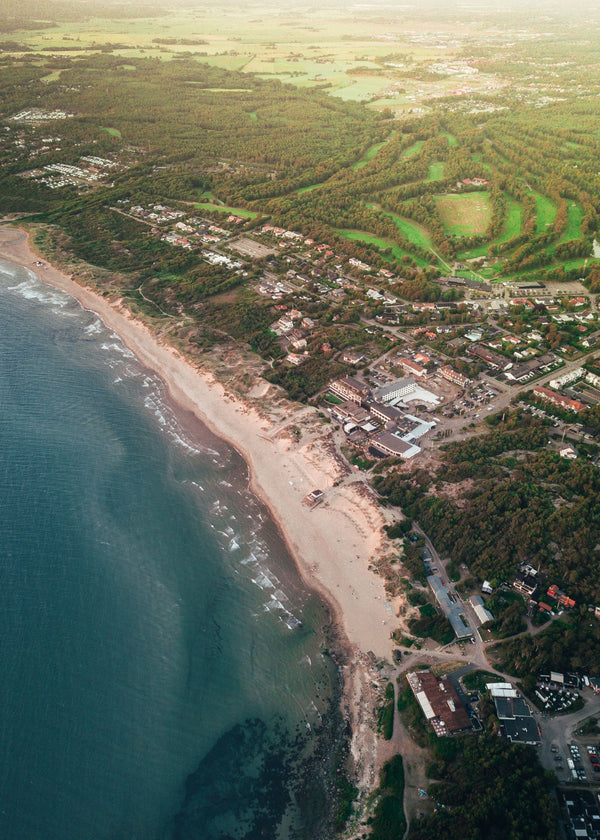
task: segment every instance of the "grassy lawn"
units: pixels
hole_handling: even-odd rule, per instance
[[[507,212],[504,231],[497,241],[501,242],[505,242],[519,235],[521,231],[522,219],[522,209],[520,203],[518,202],[509,195],[505,193]]]
[[[408,256],[416,262],[419,266],[424,267],[430,265],[427,261],[406,251],[400,247],[391,240],[379,237],[364,231],[356,230],[336,229],[336,232],[343,237],[352,241],[360,241],[374,246],[384,251],[389,248],[393,257],[398,260],[404,256]]]
[[[202,202],[202,203],[193,204],[195,208],[215,212],[230,213],[247,218],[255,219],[258,214],[255,212],[242,208],[238,208],[215,204],[210,202]]]
[[[522,209],[520,203],[505,193],[506,205],[507,214],[502,234],[496,239],[489,243],[485,243],[478,247],[458,254],[460,259],[468,259],[480,257],[487,255],[491,246],[495,244],[508,241],[519,235],[521,231],[522,219]]]
[[[419,153],[424,145],[424,141],[420,140],[408,147],[402,152],[402,158],[408,158],[413,156]]]
[[[534,196],[536,203],[536,233],[545,233],[556,217],[557,211],[556,205],[549,199],[545,196],[534,191],[528,191],[528,194]]]
[[[448,234],[460,236],[477,235],[485,233],[491,217],[491,211],[488,194],[484,192],[478,192],[460,195],[437,196],[435,200],[438,212]]]
[[[377,152],[389,141],[385,140],[381,142],[370,147],[359,161],[353,165],[353,169],[356,170],[364,166],[364,165],[375,157]]]
[[[324,184],[320,183],[315,184],[304,187],[300,188],[295,192],[299,195],[305,193],[310,192],[322,186]]]
[[[448,141],[449,146],[451,147],[455,147],[458,143],[457,139],[451,134],[446,132],[442,132],[442,136],[446,137]]]
[[[581,238],[581,224],[583,216],[583,212],[577,203],[573,201],[568,201],[568,221],[567,226],[559,241],[560,242],[568,241]]]
[[[427,182],[442,180],[444,176],[444,162],[437,161],[429,164],[429,171],[427,179],[426,178]]]
[[[382,211],[393,220],[400,233],[408,240],[412,243],[425,249],[431,249],[433,245],[429,231],[423,226],[411,220],[390,212]]]

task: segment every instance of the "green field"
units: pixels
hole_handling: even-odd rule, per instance
[[[536,203],[536,233],[545,233],[556,217],[557,211],[556,205],[549,199],[546,196],[531,190],[527,193],[534,196]]]
[[[442,132],[442,136],[446,137],[447,140],[450,147],[454,147],[458,145],[458,142],[455,136],[447,132]]]
[[[319,183],[300,188],[295,192],[299,195],[305,193],[310,192],[322,186],[324,182],[323,183]]]
[[[386,145],[388,141],[385,140],[381,142],[372,146],[368,149],[360,160],[354,164],[353,169],[356,170],[363,167],[368,162],[373,159],[381,148]]]
[[[489,203],[489,195],[485,192],[476,192],[463,195],[449,195],[435,196],[436,206],[440,217],[448,234],[458,236],[481,235],[485,233],[491,218],[491,209]]]
[[[444,176],[444,169],[445,167],[444,162],[439,161],[435,161],[429,165],[429,171],[428,176],[426,180],[429,182],[442,180]]]
[[[487,256],[491,246],[508,241],[518,236],[521,232],[522,218],[522,209],[520,203],[515,200],[505,192],[506,206],[506,217],[502,234],[497,238],[488,243],[484,243],[475,248],[459,253],[458,257],[463,260],[473,259]]]
[[[110,135],[119,138],[121,138],[121,133],[118,129],[114,128],[106,127],[101,126],[99,130],[107,132]]]
[[[503,232],[497,242],[506,242],[518,236],[521,232],[522,220],[522,209],[520,204],[509,195],[505,193],[506,205],[507,214]]]
[[[392,241],[387,239],[375,236],[367,232],[357,230],[335,229],[338,234],[349,240],[362,242],[373,245],[383,251],[390,250],[391,255],[397,260],[401,259],[404,256],[408,256],[423,268],[430,264],[425,260],[403,249]]]
[[[246,209],[231,207],[223,205],[220,205],[208,202],[194,204],[194,208],[206,210],[211,212],[230,213],[239,216],[252,219],[256,218],[258,214],[257,213]]]
[[[412,157],[420,152],[424,144],[424,140],[419,140],[412,145],[407,148],[403,151],[401,156],[404,158]]]
[[[568,221],[566,229],[560,238],[559,242],[569,241],[581,238],[581,226],[583,215],[582,210],[577,203],[569,200],[567,209],[568,211]]]
[[[412,243],[424,249],[432,249],[433,245],[429,231],[423,226],[413,221],[393,213],[385,211],[381,211],[393,220],[396,226],[403,237]]]

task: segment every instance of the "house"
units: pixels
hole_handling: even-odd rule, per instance
[[[538,587],[537,572],[529,566],[526,566],[521,568],[512,585],[515,590],[527,598],[532,598],[536,592]]]
[[[560,457],[571,460],[577,459],[577,451],[573,446],[569,445],[560,448],[559,453]]]
[[[348,364],[357,365],[361,363],[366,361],[365,355],[359,352],[355,351],[345,351],[342,356],[342,361]]]
[[[546,594],[551,598],[555,600],[562,606],[566,608],[572,608],[577,604],[574,600],[569,597],[555,584],[549,587]]]

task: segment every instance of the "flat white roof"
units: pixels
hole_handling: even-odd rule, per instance
[[[419,691],[416,695],[418,701],[427,719],[430,720],[436,716],[427,697],[425,691]]]

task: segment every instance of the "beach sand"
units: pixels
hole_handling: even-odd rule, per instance
[[[387,548],[382,529],[385,517],[359,477],[343,474],[315,410],[290,404],[291,415],[281,424],[264,418],[249,404],[224,389],[211,373],[202,369],[201,355],[196,364],[153,334],[146,325],[132,316],[121,302],[108,299],[83,286],[53,266],[32,249],[28,236],[17,228],[0,228],[0,255],[10,261],[29,267],[44,281],[72,295],[86,309],[96,312],[143,364],[162,378],[175,405],[191,412],[215,433],[239,451],[249,466],[251,489],[265,502],[282,533],[304,579],[330,603],[348,655],[344,674],[347,710],[357,742],[352,747],[365,785],[371,782],[377,767],[375,738],[365,732],[365,715],[373,716],[373,706],[366,710],[370,664],[369,652],[390,662],[393,646],[390,635],[398,624],[394,603],[387,597],[382,578],[368,568]],[[325,502],[312,509],[302,502],[307,493],[318,488],[325,493]],[[290,433],[289,425],[301,421],[301,437]]]

